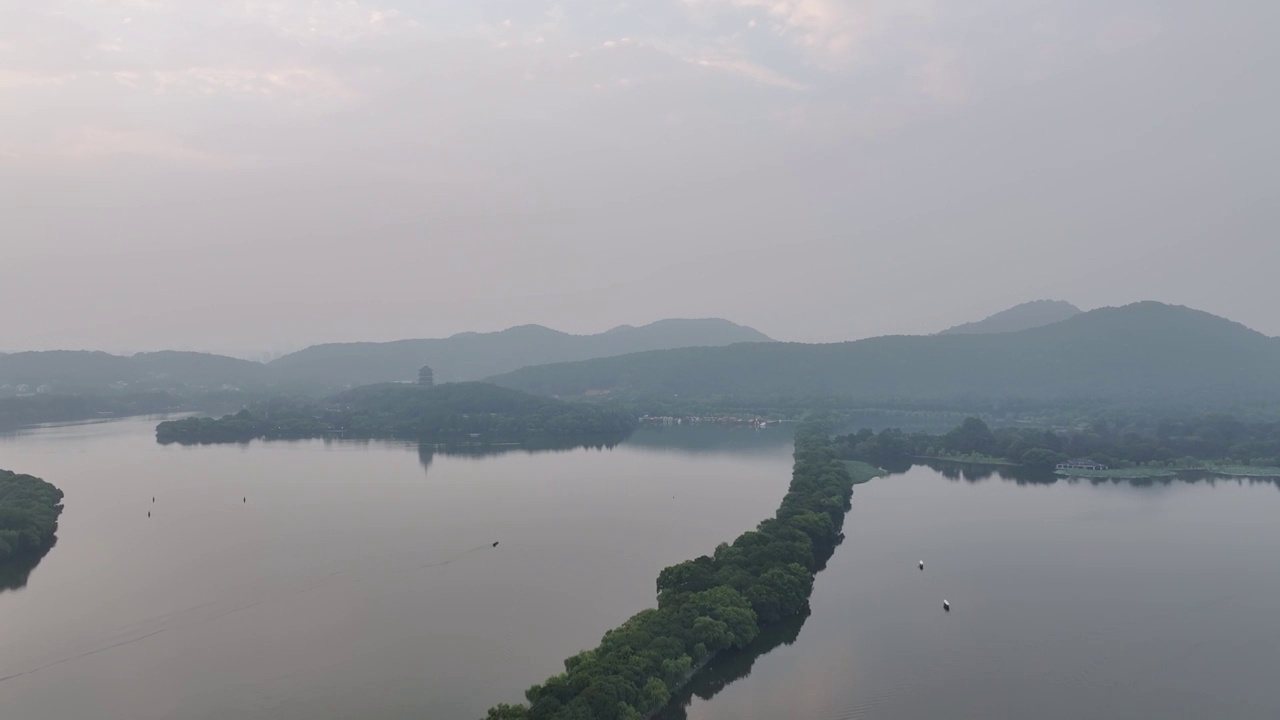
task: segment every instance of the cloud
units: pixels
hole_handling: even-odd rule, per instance
[[[349,0],[335,0],[309,3],[291,2],[263,2],[252,0],[240,5],[239,17],[269,28],[280,35],[305,44],[329,44],[348,45],[368,41],[400,31],[411,30],[416,26],[397,9]]]
[[[781,73],[743,58],[721,57],[705,57],[690,60],[696,65],[721,71],[764,85],[798,91],[808,90],[808,86],[788,77]]]
[[[949,49],[938,48],[931,52],[912,72],[920,92],[924,96],[943,103],[953,104],[963,103],[971,98],[971,90],[962,68],[958,53]]]
[[[195,67],[171,71],[158,71],[149,75],[147,88],[157,93],[186,92],[206,95],[214,93],[229,93],[243,95],[270,96],[285,95],[298,97],[331,99],[345,99],[353,96],[353,92],[341,79],[326,71],[301,67],[263,68],[211,67]],[[121,83],[133,87],[138,87],[138,74],[125,74],[128,80]]]
[[[815,60],[826,65],[840,65],[855,59],[864,42],[875,35],[883,33],[895,22],[904,18],[919,20],[930,17],[930,4],[911,0],[682,0],[689,7],[706,10],[724,9],[749,12],[764,21],[782,37],[810,51]],[[755,27],[756,17],[752,17],[748,26]]]
[[[0,68],[0,91],[8,89],[54,87],[62,86],[74,81],[78,76],[74,73],[65,73],[57,74],[22,72]]]
[[[1259,4],[1147,3],[1121,9],[1106,0],[629,0],[341,0],[61,0],[57,3],[0,1],[0,105],[18,112],[0,113],[0,180],[25,190],[0,199],[0,234],[10,252],[77,252],[102,246],[101,227],[113,227],[112,246],[162,247],[179,259],[185,244],[255,243],[254,268],[292,283],[287,290],[305,306],[349,287],[362,301],[334,300],[351,317],[323,332],[362,339],[373,315],[389,336],[534,322],[610,322],[692,312],[739,313],[809,336],[896,330],[903,315],[807,313],[775,297],[810,297],[812,306],[862,307],[926,276],[950,296],[996,291],[970,281],[996,260],[1024,259],[1031,243],[1059,248],[1050,261],[1009,274],[1028,288],[1055,281],[1055,263],[1110,252],[1133,258],[1142,237],[1188,246],[1208,237],[1264,238],[1276,105],[1264,91],[1275,55],[1265,35],[1277,11]],[[770,257],[734,265],[689,260],[689,281],[629,309],[590,294],[609,283],[643,279],[677,258]],[[99,292],[124,331],[168,345],[138,314],[155,299]],[[193,342],[208,333],[280,335],[257,316],[211,316],[188,325]],[[545,286],[564,290],[565,305],[478,309],[472,301],[496,288],[533,297]],[[12,283],[57,276],[58,267],[5,263],[0,291],[14,308],[39,288]],[[223,287],[229,277],[188,261],[175,263],[174,289]],[[76,313],[15,316],[6,326],[15,347]],[[244,288],[245,301],[269,306],[281,285]],[[129,266],[95,266],[89,279],[119,277]],[[839,281],[858,267],[878,269],[857,284]],[[816,255],[782,250],[808,240]],[[420,308],[447,306],[452,312],[425,317]],[[301,256],[308,266],[309,287],[295,270]]]
[[[1162,25],[1158,17],[1130,13],[1117,16],[1104,23],[1097,33],[1097,45],[1103,52],[1116,52],[1138,48],[1154,40],[1161,34]]]
[[[0,155],[26,167],[43,166],[46,170],[50,165],[96,163],[120,159],[139,159],[160,161],[166,164],[194,168],[225,170],[245,166],[248,160],[197,149],[178,137],[93,126],[58,129],[48,143],[38,145],[29,143],[22,147],[0,148]]]

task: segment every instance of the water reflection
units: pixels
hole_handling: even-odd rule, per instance
[[[58,550],[48,555],[22,591],[0,593],[0,679],[0,718],[95,718],[103,720],[360,717],[375,720],[406,717],[477,718],[496,702],[518,702],[522,689],[559,671],[562,658],[598,643],[601,633],[652,603],[654,570],[705,552],[771,515],[785,490],[791,462],[788,444],[769,455],[675,454],[606,439],[578,444],[598,451],[555,452],[555,447],[425,447],[414,441],[255,442],[247,446],[164,447],[154,443],[154,422],[126,421],[85,427],[49,429],[2,441],[5,464],[46,478],[67,492]]]
[[[626,441],[626,445],[656,452],[697,455],[710,454],[774,454],[780,451],[789,451],[793,441],[794,426],[786,424],[760,429],[748,427],[736,427],[708,424],[687,424],[678,426],[649,425],[638,428]]]
[[[686,692],[666,719],[703,720],[742,718],[909,720],[944,717],[1061,719],[1085,717],[1196,719],[1208,717],[1280,717],[1280,692],[1267,677],[1280,663],[1280,644],[1272,630],[1278,577],[1266,571],[1276,540],[1280,496],[1261,482],[1193,474],[1148,481],[1072,480],[1005,467],[933,463],[858,487],[844,528],[850,538],[815,584],[811,616],[795,641],[754,657],[707,701]],[[942,613],[942,598],[955,602],[956,612]]]
[[[811,612],[806,612],[763,630],[753,643],[741,651],[721,654],[715,658],[678,694],[674,696],[669,706],[656,716],[656,720],[688,720],[688,709],[696,698],[707,702],[732,684],[749,676],[756,661],[761,657],[782,646],[789,646],[795,643]]]
[[[520,444],[480,444],[456,445],[429,443],[418,443],[416,447],[420,463],[425,470],[429,470],[435,456],[462,458],[481,459],[516,453],[523,453],[529,455],[548,453],[567,453],[582,449],[597,450],[612,450],[625,440],[627,436],[608,436],[587,441],[567,442],[544,441]]]
[[[405,443],[416,449],[422,469],[429,471],[435,457],[466,458],[480,459],[519,453],[530,455],[548,453],[568,453],[583,449],[600,451],[613,449],[623,444],[649,453],[684,455],[713,455],[720,454],[740,456],[744,454],[774,455],[791,447],[794,429],[788,425],[763,430],[709,425],[688,425],[677,427],[648,426],[640,428],[629,434],[601,436],[573,441],[553,441],[543,440],[523,443],[491,444],[461,444]],[[325,444],[356,445],[393,442],[376,440],[326,439]]]
[[[1166,487],[1176,483],[1203,484],[1213,487],[1223,484],[1235,487],[1259,485],[1273,485],[1280,489],[1280,479],[1260,477],[1229,477],[1201,471],[1184,471],[1168,477],[1138,478],[1096,478],[1062,477],[1049,470],[1037,470],[1019,466],[987,465],[930,460],[919,464],[935,471],[951,481],[961,481],[973,484],[995,478],[1020,485],[1051,485],[1059,483],[1070,485],[1088,484],[1093,486],[1110,485],[1128,485],[1136,487]],[[910,467],[903,469],[885,468],[894,474],[904,474]]]
[[[1274,485],[1280,488],[1280,481],[1266,478],[1229,478],[1202,472],[1183,472],[1173,477],[1138,479],[1092,479],[1059,477],[1051,471],[1039,471],[1017,466],[1000,466],[938,461],[898,464],[885,469],[891,473],[887,482],[904,475],[917,465],[930,468],[951,481],[978,484],[994,478],[1020,486],[1047,486],[1057,484],[1088,487],[1125,484],[1136,487],[1163,487],[1179,483],[1215,486],[1222,484],[1234,487],[1260,485]],[[795,644],[811,613],[807,612],[802,616],[790,619],[776,626],[766,629],[752,645],[741,651],[721,654],[693,679],[685,689],[672,698],[671,704],[657,716],[657,720],[687,720],[691,717],[708,717],[707,705],[696,711],[691,710],[696,700],[709,701],[732,685],[749,677],[759,660],[776,649]],[[820,560],[819,571],[825,568],[834,553],[826,553]],[[777,667],[768,672],[777,673]]]
[[[687,712],[695,697],[702,700],[709,700],[735,682],[749,676],[756,661],[779,647],[792,645],[798,638],[801,630],[811,614],[807,608],[802,614],[782,621],[775,625],[764,628],[756,639],[747,647],[739,651],[724,652],[712,659],[703,670],[696,674],[687,686],[674,696],[667,707],[656,716],[657,720],[687,720]],[[815,573],[821,573],[835,554],[835,549],[843,543],[845,536],[841,533],[834,547],[817,552]]]
[[[38,552],[23,555],[4,563],[0,563],[0,594],[25,587],[33,570],[50,551],[57,542],[56,537],[49,546]]]

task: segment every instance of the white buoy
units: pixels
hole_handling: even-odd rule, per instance
[[[944,611],[950,612],[949,611],[950,609],[950,605],[948,601],[944,599],[943,603]]]

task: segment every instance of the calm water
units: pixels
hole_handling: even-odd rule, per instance
[[[790,441],[784,432],[703,429],[643,431],[620,448],[472,458],[420,455],[416,447],[390,444],[277,443],[197,448],[159,447],[153,441],[154,421],[128,421],[42,430],[0,438],[0,466],[45,477],[67,493],[57,544],[17,590],[0,583],[0,719],[59,720],[420,718],[474,720],[495,702],[520,700],[524,688],[562,670],[561,659],[597,643],[603,632],[654,601],[654,578],[662,567],[706,552],[772,513],[789,483]]]
[[[982,481],[949,480],[930,468],[917,467],[907,474],[858,486],[845,529],[848,538],[816,581],[811,617],[770,637],[771,652],[728,659],[698,687],[688,707],[668,717],[713,720],[760,718],[925,720],[933,718],[999,720],[1105,718],[1183,720],[1210,718],[1269,719],[1280,717],[1280,559],[1280,489],[1270,483],[1073,484],[1019,485],[996,476]],[[942,612],[943,598],[952,602],[952,613]]]
[[[596,643],[604,631],[650,603],[659,568],[709,551],[774,511],[790,478],[787,435],[695,427],[642,432],[620,448],[472,458],[423,454],[410,445],[307,442],[197,448],[156,447],[149,420],[42,430],[0,439],[0,466],[47,477],[68,493],[58,544],[25,580],[0,581],[0,716],[17,720],[196,718],[418,718],[474,720],[493,702],[518,700],[523,688],[561,670],[561,658]],[[696,720],[1021,718],[1274,718],[1280,716],[1280,630],[1279,491],[1275,484],[1021,485],[995,477],[975,482],[920,468],[858,487],[843,544],[817,580],[811,617],[771,631],[753,653],[725,657],[670,717]]]

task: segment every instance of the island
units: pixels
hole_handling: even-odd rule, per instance
[[[33,476],[0,469],[0,565],[39,555],[53,544],[57,527],[58,518],[62,511],[63,492],[52,484]]]
[[[500,704],[490,709],[485,720],[641,720],[661,710],[718,653],[745,650],[765,631],[807,613],[815,576],[844,538],[841,530],[855,483],[880,473],[874,466],[840,461],[825,422],[811,421],[797,426],[792,481],[777,513],[731,543],[721,543],[713,553],[663,569],[656,580],[657,608],[644,610],[604,635],[599,646],[564,660],[565,671],[525,692],[527,704]]]
[[[634,414],[611,405],[592,403],[574,403],[529,394],[485,383],[471,382],[430,386],[396,383],[366,386],[340,393],[322,401],[275,399],[221,418],[197,417],[161,422],[155,433],[159,443],[202,444],[247,442],[256,439],[301,439],[322,437],[397,438],[444,444],[467,445],[516,444],[530,446],[560,446],[566,443],[613,442],[624,438],[639,424]]]

